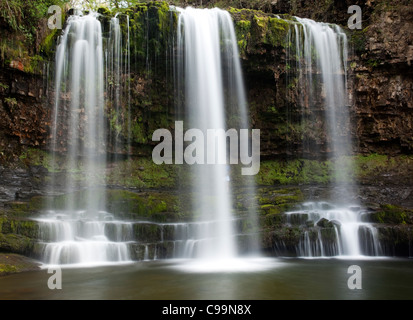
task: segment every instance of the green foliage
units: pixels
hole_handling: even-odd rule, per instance
[[[6,274],[13,273],[17,272],[17,267],[13,265],[4,264],[0,264],[0,275],[2,274]]]
[[[57,35],[59,34],[59,30],[57,29],[53,29],[46,37],[41,44],[41,46],[40,50],[42,54],[51,58],[53,57],[54,49],[55,51]]]
[[[24,35],[28,44],[33,44],[36,34],[38,25],[41,19],[48,17],[48,8],[52,5],[61,5],[68,1],[64,0],[33,0],[29,1],[25,0],[2,0],[0,3],[0,17],[6,24],[10,30]]]
[[[52,166],[52,156],[48,153],[42,150],[33,148],[29,148],[20,155],[19,159],[23,165],[30,166],[42,166],[47,169],[50,173],[56,170]]]
[[[17,105],[17,101],[16,98],[12,97],[8,97],[4,99],[4,101],[9,107],[12,112],[13,110]]]
[[[257,10],[228,8],[228,10],[233,17],[238,44],[242,56],[248,51],[253,51],[256,46],[269,45],[273,47],[286,47],[287,43],[286,38],[290,27],[290,23],[284,20]],[[291,17],[286,17],[286,19],[291,19]]]
[[[367,65],[373,68],[377,67],[380,63],[380,61],[374,59],[370,59],[367,61]]]

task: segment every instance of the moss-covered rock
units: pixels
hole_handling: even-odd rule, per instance
[[[0,252],[5,252],[16,253],[24,255],[30,255],[32,251],[35,241],[32,239],[22,235],[14,234],[0,234]]]
[[[39,263],[27,257],[15,254],[6,253],[0,253],[0,276],[4,276],[10,274],[22,272],[26,271],[39,270]]]
[[[400,224],[404,225],[409,224],[413,224],[413,211],[404,208],[396,205],[386,204],[382,204],[379,211],[374,213],[370,215],[372,222],[388,224]]]
[[[296,159],[297,160],[273,160],[261,162],[261,166],[259,174],[255,177],[259,185],[275,185],[282,184],[280,185],[295,184],[310,184],[315,183],[322,184],[326,184],[330,182],[332,178],[331,173],[331,161],[326,161],[308,160],[304,159],[300,160]]]
[[[288,44],[286,40],[290,24],[285,20],[273,15],[266,14],[261,11],[246,9],[239,10],[241,9],[230,8],[229,11],[233,18],[240,52],[244,59],[248,53],[249,54],[260,52],[266,46],[274,48],[285,48]]]
[[[10,218],[3,216],[2,218],[0,215],[0,233],[5,234],[16,234],[27,237],[33,239],[38,238],[39,226],[37,222],[32,220],[28,220],[19,218]]]
[[[378,225],[376,226],[381,247],[383,255],[390,256],[395,256],[410,257],[412,254],[413,232],[413,228],[408,225]]]

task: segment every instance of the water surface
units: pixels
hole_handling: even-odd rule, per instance
[[[11,275],[0,278],[0,299],[63,299],[154,300],[249,300],[338,299],[342,300],[349,299],[413,299],[413,259],[392,259],[388,258],[360,260],[330,259],[269,259],[254,260],[252,264],[246,261],[245,268],[239,267],[233,272],[228,269],[215,268],[210,271],[204,268],[192,267],[190,261],[177,260],[138,262],[125,265],[114,265],[84,268],[63,268],[62,273],[62,290],[50,290],[46,284],[50,276],[45,269],[38,271]],[[347,283],[350,276],[347,272],[350,265],[359,265],[362,271],[362,290],[349,290]]]

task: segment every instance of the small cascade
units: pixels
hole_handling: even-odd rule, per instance
[[[301,205],[299,210],[287,212],[287,222],[292,225],[298,225],[303,231],[298,244],[295,249],[297,256],[306,257],[320,257],[343,256],[353,257],[362,256],[381,256],[382,252],[376,229],[370,224],[362,221],[362,217],[365,211],[359,207],[346,207],[338,206],[325,202],[309,202]]]
[[[78,264],[82,265],[95,264],[102,264],[114,262],[130,262],[130,257],[128,239],[131,234],[131,223],[113,221],[113,216],[103,211],[98,212],[96,217],[91,217],[86,211],[64,212],[55,212],[51,211],[47,215],[35,220],[39,223],[40,233],[40,241],[38,244],[42,253],[44,263],[51,265],[67,265]]]
[[[360,245],[360,250],[363,255],[372,256],[380,256],[384,255],[381,243],[380,243],[377,229],[370,224],[365,223],[361,225],[359,229]]]
[[[35,220],[39,225],[39,240],[36,251],[47,265],[77,265],[81,266],[94,265],[101,265],[111,263],[127,263],[133,261],[146,261],[176,258],[196,258],[200,256],[205,245],[209,245],[215,239],[210,229],[216,229],[218,225],[214,222],[166,223],[159,223],[144,221],[123,221],[115,220],[113,215],[104,211],[99,211],[93,218],[85,210],[71,211],[50,211]],[[237,228],[233,241],[242,243],[243,229]],[[235,219],[232,224],[237,225]]]

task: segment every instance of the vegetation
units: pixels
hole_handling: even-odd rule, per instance
[[[30,1],[20,0],[2,0],[0,3],[0,17],[5,23],[7,27],[11,30],[19,32],[23,34],[29,44],[33,43],[37,31],[36,29],[41,19],[48,17],[48,8],[53,5],[62,5],[69,1],[65,0],[34,0]]]

